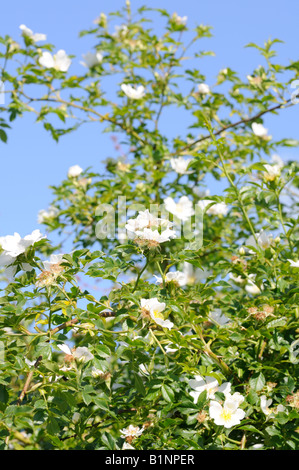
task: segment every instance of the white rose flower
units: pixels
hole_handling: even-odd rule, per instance
[[[210,93],[210,89],[209,85],[205,84],[206,83],[202,83],[198,85],[198,92],[201,94],[206,95],[204,94],[208,94]]]
[[[159,244],[162,243],[172,240],[170,239],[176,237],[176,235],[173,230],[169,229],[167,229],[159,233],[158,230],[153,230],[146,228],[142,231],[138,230],[135,232],[137,237],[142,240],[145,240],[155,242]]]
[[[166,219],[162,219],[155,216],[150,213],[148,209],[144,211],[139,211],[138,216],[134,219],[130,219],[128,220],[126,225],[125,226],[128,231],[135,232],[138,230],[142,230],[146,228],[165,226],[169,228],[172,224],[168,221]]]
[[[266,171],[263,174],[265,180],[268,181],[273,181],[278,177],[281,175],[281,167],[278,165],[273,165],[265,164],[264,167]]]
[[[223,202],[218,203],[214,203],[214,201],[208,200],[202,200],[198,202],[198,206],[204,211],[208,205],[213,204],[213,205],[206,210],[206,213],[210,215],[223,216],[227,215],[228,210],[228,206]]]
[[[61,262],[63,262],[63,258],[64,254],[52,254],[49,261],[44,261],[43,264],[45,270],[48,271],[56,272],[59,271],[59,272],[63,270],[63,267],[60,266]]]
[[[100,378],[104,376],[105,374],[105,372],[93,366],[91,370],[91,373],[94,378]]]
[[[190,263],[186,262],[184,262],[183,271],[186,277],[186,284],[190,284],[191,285],[204,280],[212,273],[206,269],[202,269],[196,268]]]
[[[170,329],[173,327],[173,323],[168,320],[164,320],[164,318],[162,313],[167,305],[163,302],[158,302],[160,301],[156,298],[152,298],[150,299],[141,299],[141,308],[147,311],[152,319],[160,326],[164,327],[165,328]]]
[[[150,375],[150,374],[147,367],[143,364],[140,364],[139,367],[140,372],[144,375],[146,376]]]
[[[172,197],[168,197],[164,199],[164,203],[166,210],[174,215],[178,218],[183,221],[187,221],[195,212],[192,206],[192,201],[186,196],[182,196],[179,200],[177,204]]]
[[[48,37],[44,34],[38,33],[32,33],[34,32],[23,24],[22,24],[18,27],[21,29],[22,33],[23,36],[26,37],[30,38],[33,42],[45,41],[47,38]]]
[[[259,123],[253,122],[251,126],[252,130],[255,135],[259,137],[263,137],[267,136],[268,132],[268,128],[267,130],[263,125]]]
[[[254,282],[255,277],[254,274],[250,274],[249,277],[250,278],[248,281],[247,285],[245,286],[245,290],[249,293],[253,295],[256,295],[261,293],[261,289],[262,291],[264,289],[262,285],[260,289]]]
[[[73,357],[78,361],[82,363],[85,363],[93,359],[94,357],[92,353],[85,347],[77,347],[73,353]]]
[[[14,258],[25,252],[28,247],[33,245],[42,239],[46,237],[41,234],[39,229],[33,231],[30,235],[26,235],[23,239],[19,234],[15,232],[14,235],[8,235],[4,237],[0,237],[0,245],[4,251],[3,255],[8,255],[9,257]]]
[[[210,402],[209,411],[209,415],[214,421],[216,425],[223,426],[228,429],[236,425],[240,424],[241,420],[245,417],[245,411],[240,408],[239,409],[240,399],[241,396],[235,397],[229,394],[226,398],[224,404],[222,405],[218,402],[213,400]]]
[[[271,408],[269,408],[272,403],[272,399],[267,399],[267,398],[264,394],[260,399],[260,404],[262,412],[267,416],[272,417],[278,412],[282,412],[286,409],[285,408],[283,405],[279,405],[275,408],[269,409]]]
[[[188,18],[187,16],[180,17],[182,16],[177,15],[176,11],[172,16],[172,20],[179,25],[186,25]]]
[[[56,280],[59,275],[63,272],[64,268],[61,264],[62,263],[64,254],[53,254],[50,256],[50,260],[44,261],[43,264],[44,269],[38,277],[36,283],[35,282],[36,287],[43,287],[52,285]]]
[[[74,178],[79,176],[83,171],[83,169],[78,165],[73,165],[75,166],[71,166],[68,171],[68,177],[70,178]]]
[[[59,50],[54,56],[49,52],[48,51],[44,51],[39,59],[39,64],[44,67],[47,68],[53,68],[59,71],[63,72],[67,72],[71,64],[71,60],[68,56],[64,50]]]
[[[9,235],[2,237],[0,237],[0,245],[4,251],[4,255],[5,255],[11,258],[12,260],[19,255],[24,252],[26,248],[25,247],[22,243],[22,240],[20,235],[16,232],[15,231],[14,235]]]
[[[71,356],[79,362],[81,362],[85,363],[93,359],[94,357],[92,353],[91,354],[87,347],[79,347],[75,349],[72,351],[69,347],[68,345],[64,344],[56,346],[60,349],[60,350],[64,352],[66,355]]]
[[[166,283],[173,282],[177,283],[178,285],[182,286],[186,285],[187,281],[187,277],[185,273],[184,272],[176,271],[174,272],[168,272],[165,276],[165,281]],[[157,283],[161,283],[163,282],[162,278],[154,275],[155,278],[156,276],[156,281]]]
[[[80,62],[81,64],[82,65],[88,68],[91,68],[101,63],[103,59],[103,56],[101,52],[91,53],[93,52],[87,52],[86,54],[82,56],[84,60],[84,62]]]
[[[141,85],[136,88],[129,84],[124,84],[124,82],[121,86],[122,91],[123,91],[128,98],[138,100],[142,99],[145,95],[145,88]]]
[[[248,239],[246,243],[247,246],[252,246],[256,248],[257,248],[257,244],[258,242],[258,246],[264,250],[268,248],[272,245],[273,241],[273,239],[272,234],[269,234],[263,230],[259,231],[261,232],[254,234],[256,235],[257,243],[253,235],[251,235]],[[250,249],[249,253],[253,254],[254,252]]]
[[[190,394],[194,399],[194,403],[196,404],[199,396],[202,392],[206,390],[208,399],[214,399],[216,391],[221,392],[225,395],[229,393],[231,389],[231,384],[228,382],[226,382],[221,385],[220,386],[218,380],[211,376],[207,376],[204,378],[197,374],[194,379],[189,380],[188,384],[194,391],[190,392]]]
[[[32,245],[47,237],[42,235],[39,229],[35,229],[31,234],[25,236],[22,241],[27,247],[30,246],[34,246]]]
[[[43,224],[48,219],[54,217],[59,213],[58,209],[53,206],[50,206],[47,210],[43,209],[41,209],[38,213],[38,215],[37,220],[39,224]]]
[[[171,158],[170,161],[171,166],[173,170],[182,175],[187,174],[191,174],[195,171],[189,170],[187,170],[188,166],[193,159],[192,158],[186,159],[183,158],[185,157],[178,157],[176,158]]]
[[[135,438],[140,436],[143,432],[144,431],[144,427],[140,428],[137,426],[129,425],[128,427],[121,430],[120,433],[121,433],[123,437],[131,437]]]

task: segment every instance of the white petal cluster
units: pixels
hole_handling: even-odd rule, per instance
[[[194,171],[186,169],[188,168],[188,166],[193,159],[191,158],[186,159],[183,157],[178,157],[176,158],[171,158],[170,161],[171,166],[173,170],[182,175],[187,174],[192,174]]]
[[[43,224],[48,219],[55,217],[58,213],[59,212],[57,208],[53,206],[50,206],[47,210],[43,209],[41,209],[38,213],[37,220],[39,224]]]
[[[165,320],[163,314],[161,313],[165,310],[166,304],[163,302],[159,302],[158,298],[152,298],[148,299],[141,299],[141,306],[142,310],[146,311],[155,322],[155,323],[164,328],[166,328],[170,330],[173,326],[174,325],[171,321],[167,320]]]
[[[262,285],[261,288],[257,286],[255,282],[255,276],[254,274],[250,274],[249,277],[248,282],[245,287],[245,290],[249,293],[253,295],[257,295],[261,293],[261,292],[264,288]]]
[[[253,235],[251,235],[248,239],[246,243],[247,246],[252,246],[256,248],[258,246],[264,250],[265,250],[271,246],[273,242],[273,239],[272,234],[269,234],[263,230],[259,231],[261,232],[254,234],[256,235],[257,243]],[[254,252],[250,249],[249,253],[253,254]]]
[[[164,199],[164,203],[166,210],[175,216],[179,219],[183,221],[186,221],[195,213],[192,202],[187,196],[182,196],[176,204],[175,200],[171,197],[168,197]]]
[[[163,243],[172,239],[176,237],[175,232],[171,228],[173,224],[166,219],[159,218],[151,214],[148,209],[145,211],[140,211],[135,219],[129,219],[125,227],[128,231],[134,233],[135,237],[140,240],[151,242],[158,244]],[[163,229],[159,232],[158,228]]]
[[[213,204],[212,206],[207,209],[206,212],[208,215],[223,216],[227,215],[228,211],[228,207],[225,202],[215,203],[214,204],[213,203],[214,201],[206,199],[198,202],[198,206],[203,210],[201,211],[205,211],[206,207],[210,205],[210,204]]]
[[[93,359],[94,357],[87,347],[78,347],[72,350],[70,349],[68,345],[64,344],[56,346],[68,356],[70,356],[74,359],[81,363],[85,363]]]
[[[6,267],[4,274],[8,279],[12,280],[16,273],[18,265],[14,264],[18,256],[26,252],[27,248],[28,248],[46,237],[41,234],[40,230],[36,229],[31,234],[27,235],[23,238],[16,232],[12,235],[8,235],[0,238],[0,248],[2,248],[2,251],[0,255],[0,267]],[[19,265],[23,270],[28,271],[32,269],[32,267],[28,263],[24,263]]]
[[[165,281],[166,283],[173,282],[179,285],[179,286],[183,286],[187,284],[187,277],[185,273],[183,272],[177,271],[173,271],[175,272],[168,272],[165,276]],[[161,277],[155,276],[156,278],[156,282],[158,283],[162,283],[163,281],[163,279]]]
[[[209,376],[203,377],[199,375],[188,381],[189,385],[193,390],[190,394],[194,399],[194,403],[196,404],[201,393],[206,391],[207,397],[210,401],[209,406],[209,412],[210,418],[214,420],[215,424],[226,428],[230,428],[240,423],[245,416],[245,411],[238,407],[244,402],[244,397],[239,392],[231,393],[231,384],[228,382],[224,382],[221,386],[216,378]],[[216,400],[216,391],[224,394],[225,399],[223,404]]]
[[[286,260],[290,263],[291,267],[298,268],[299,268],[299,259],[298,261],[294,261],[290,259],[288,259]]]
[[[191,263],[185,262],[184,261],[183,270],[184,275],[185,273],[186,279],[186,284],[191,285],[195,284],[206,279],[211,273],[212,272],[205,269],[201,270],[203,269],[195,268]]]
[[[105,372],[93,366],[91,370],[91,373],[94,378],[101,378],[105,376]]]
[[[225,394],[225,400],[222,406],[218,401],[211,400],[209,407],[209,415],[214,421],[216,425],[223,426],[228,429],[234,426],[238,425],[245,416],[245,412],[243,409],[239,408],[240,404],[244,401],[244,397],[237,392],[232,395],[229,393]]]
[[[186,25],[188,18],[189,17],[185,16],[181,17],[182,16],[177,15],[176,11],[174,14],[173,12],[172,18],[171,18],[173,22],[174,22],[179,25]]]
[[[272,403],[272,399],[266,399],[268,398],[264,395],[260,397],[260,404],[262,412],[267,416],[272,417],[278,412],[282,412],[286,409],[285,408],[283,405],[279,405],[275,408],[269,409],[271,408],[269,408]]]
[[[44,51],[39,59],[39,64],[44,67],[47,68],[53,68],[58,71],[65,72],[67,72],[71,64],[71,60],[64,50],[60,49],[57,53],[53,55],[49,52],[48,51]]]
[[[130,437],[134,438],[138,437],[143,433],[144,429],[144,427],[140,428],[138,426],[130,425],[128,427],[121,430],[120,432],[125,438]]]
[[[59,275],[65,268],[60,264],[62,263],[64,254],[52,254],[49,260],[43,262],[43,268],[44,268],[35,283],[36,287],[41,288],[47,286],[49,286],[54,283]]]
[[[256,136],[261,137],[266,137],[268,134],[268,129],[266,129],[263,125],[259,123],[253,122],[251,126],[253,132]]]
[[[120,85],[122,90],[128,98],[136,100],[138,100],[142,99],[145,95],[145,88],[141,85],[137,87],[137,88],[130,84],[126,84],[124,83]]]
[[[72,165],[68,170],[68,177],[70,178],[74,178],[79,176],[83,171],[83,169],[78,165]]]
[[[275,179],[280,177],[282,169],[284,165],[284,164],[281,158],[277,155],[272,155],[272,160],[273,164],[265,164],[264,167],[266,171],[263,174],[264,180],[267,181],[274,181]]]
[[[209,94],[210,93],[210,89],[209,85],[205,84],[206,83],[202,83],[198,85],[198,92],[203,95]]]
[[[196,404],[199,396],[202,392],[206,390],[208,399],[215,399],[215,392],[221,392],[225,394],[229,393],[231,389],[231,385],[228,381],[220,385],[217,379],[213,377],[209,376],[203,377],[199,375],[195,375],[194,379],[189,380],[189,385],[194,391],[190,392],[190,394],[194,399],[194,403]]]
[[[58,266],[60,265],[63,260],[63,258],[64,254],[53,254],[50,256],[50,260],[42,262],[45,270],[54,272],[56,271]]]
[[[101,63],[103,59],[103,57],[102,53],[98,51],[99,52],[92,53],[94,52],[88,52],[84,55],[82,56],[84,60],[80,64],[90,69],[95,66]]]
[[[47,38],[48,37],[44,34],[38,33],[32,33],[34,32],[23,24],[22,24],[18,27],[21,29],[22,33],[23,36],[26,37],[30,38],[33,42],[45,41]]]

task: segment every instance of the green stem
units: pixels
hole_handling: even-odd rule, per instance
[[[167,354],[159,341],[156,336],[153,332],[151,328],[149,328],[149,330],[153,338],[157,343],[164,355],[167,356]]]
[[[135,292],[136,289],[141,276],[147,267],[149,263],[149,258],[148,258],[144,266],[140,271],[137,276],[137,278],[132,292]]]
[[[165,289],[165,276],[160,265],[159,261],[156,261],[156,264],[160,273],[162,278],[163,286]]]

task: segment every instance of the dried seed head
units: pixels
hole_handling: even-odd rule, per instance
[[[256,307],[251,307],[247,309],[248,313],[252,314],[256,314],[258,310],[257,309]]]
[[[266,304],[266,305],[263,306],[263,311],[267,314],[272,314],[274,311],[274,307],[270,306]]]
[[[202,412],[199,412],[196,418],[199,423],[202,423],[206,421],[207,417],[207,413],[204,411],[200,411]]]
[[[289,405],[297,409],[298,411],[299,407],[299,390],[292,395],[288,395],[286,398],[286,402],[287,401]]]

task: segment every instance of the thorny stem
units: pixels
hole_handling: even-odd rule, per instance
[[[132,292],[136,292],[135,291],[138,285],[138,283],[140,279],[140,278],[147,267],[149,263],[149,258],[147,258],[147,260],[144,266],[139,272],[137,276],[137,278]]]
[[[149,330],[153,338],[157,343],[164,355],[167,356],[167,354],[162,346],[160,342],[157,338],[155,334],[153,332],[151,328],[149,328]]]
[[[201,329],[195,325],[192,325],[193,328],[198,335],[202,342],[204,346],[203,350],[205,354],[209,357],[220,367],[222,371],[226,376],[230,375],[230,370],[226,363],[219,358],[211,349],[209,345],[205,340],[202,333]]]
[[[118,127],[119,127],[127,133],[132,136],[138,141],[144,144],[148,143],[136,132],[131,128],[130,129],[122,123],[117,121],[112,118],[107,114],[103,115],[92,108],[64,100],[56,94],[55,98],[33,98],[26,95],[24,91],[19,91],[23,96],[31,102],[38,102],[42,101],[49,102],[60,103],[66,105],[66,106],[75,108],[97,116],[101,122],[106,121],[111,123]]]
[[[211,134],[202,137],[189,144],[175,152],[174,152],[169,155],[173,157],[182,153],[182,152],[191,150],[195,146],[200,143],[213,137],[214,138],[230,129],[232,129],[241,125],[252,122],[261,117],[267,113],[278,110],[278,109],[283,108],[287,106],[292,106],[291,99],[289,99],[284,102],[267,109],[258,113],[250,118],[245,118],[240,120],[236,122],[223,127],[217,131],[211,136]]]

